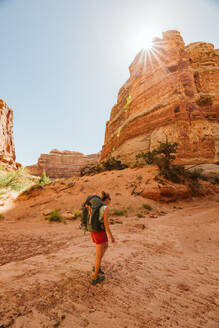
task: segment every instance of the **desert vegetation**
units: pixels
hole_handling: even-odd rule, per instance
[[[50,183],[51,182],[50,178],[46,175],[46,171],[44,169],[43,172],[41,176],[38,181],[38,184],[41,186],[43,186]]]
[[[63,222],[64,220],[62,216],[60,215],[59,210],[56,210],[52,211],[45,216],[44,218],[50,222]]]
[[[41,176],[42,177],[36,177],[29,174],[28,170],[24,169],[26,168],[21,167],[15,170],[6,170],[5,167],[1,166],[0,169],[0,197],[7,194],[12,191],[19,193],[23,193],[26,194],[30,193],[34,190],[32,189],[40,188],[52,182],[49,177],[47,177],[45,170],[43,172]]]
[[[122,170],[129,167],[127,165],[122,163],[121,161],[117,160],[112,156],[109,156],[106,160],[94,166],[81,168],[83,169],[81,171],[81,176],[88,175],[93,175],[101,172],[115,170]]]
[[[171,143],[166,140],[166,142],[159,142],[158,147],[148,152],[142,152],[136,155],[136,160],[135,167],[140,167],[146,165],[156,165],[159,170],[159,175],[154,179],[158,179],[162,177],[175,183],[179,183],[188,184],[188,185],[193,193],[196,194],[200,193],[201,189],[201,186],[199,182],[201,180],[209,181],[217,185],[219,179],[216,177],[210,179],[203,175],[203,170],[198,168],[190,171],[190,168],[186,168],[182,165],[174,165],[173,162],[176,157],[175,155],[177,151],[178,143]]]
[[[9,190],[20,192],[24,190],[32,184],[37,182],[37,178],[30,176],[27,171],[23,168],[20,168],[16,170],[12,170],[8,171],[4,169],[0,169],[0,188],[1,192]]]

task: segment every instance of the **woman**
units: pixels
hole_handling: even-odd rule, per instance
[[[101,262],[104,255],[108,247],[108,236],[112,243],[116,242],[110,230],[108,220],[109,210],[108,206],[110,203],[111,199],[109,194],[104,192],[102,192],[102,196],[101,198],[104,203],[101,207],[99,211],[99,220],[103,222],[104,224],[104,230],[102,231],[95,232],[91,232],[91,236],[93,240],[94,243],[96,243],[96,254],[95,265],[93,268],[94,273],[92,279],[92,284],[95,285],[105,279],[105,276],[99,276],[99,274],[104,274],[104,273],[101,269]]]

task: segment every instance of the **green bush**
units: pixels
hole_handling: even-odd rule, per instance
[[[2,172],[1,171],[0,180],[0,188],[10,189],[16,191],[21,191],[28,187],[33,181],[32,180],[32,179],[28,173],[24,168],[18,168],[20,169]]]
[[[137,217],[140,218],[144,217],[143,216],[143,214],[141,213],[137,213]]]
[[[159,142],[159,146],[155,149],[152,150],[154,151],[145,152],[147,153],[142,152],[136,155],[136,164],[138,165],[140,158],[143,164],[152,165],[152,164],[157,165],[160,170],[163,170],[170,167],[170,165],[171,161],[175,159],[175,155],[177,148],[177,143],[169,143],[167,140],[165,143],[161,142]]]
[[[82,168],[81,172],[81,176],[87,175],[91,175],[96,174],[102,172],[114,170],[122,170],[129,167],[125,164],[111,156],[109,156],[106,160],[99,163],[94,166],[90,167],[86,167]]]
[[[145,152],[147,153],[142,152],[136,155],[136,166],[140,166],[142,164],[148,164],[146,165],[156,164],[156,150],[151,151],[153,152]]]
[[[198,181],[201,180],[208,180],[208,178],[202,175],[202,169],[197,169],[190,171],[181,165],[172,165],[172,161],[176,158],[175,154],[177,150],[177,143],[170,143],[167,141],[165,142],[159,142],[159,146],[151,152],[141,153],[136,156],[136,162],[140,159],[142,160],[144,164],[150,165],[152,164],[156,165],[159,169],[159,174],[156,178],[157,180],[161,176],[168,180],[169,180],[175,183],[187,183],[193,195],[194,194],[201,194],[201,186]]]
[[[143,206],[142,207],[147,210],[152,210],[152,207],[148,204],[143,204]]]
[[[112,212],[113,215],[118,216],[126,216],[127,214],[127,210],[125,209],[114,209]]]
[[[189,175],[188,174],[185,169],[184,166],[172,165],[172,166],[164,168],[161,169],[160,172],[161,175],[168,180],[169,180],[175,183],[179,183],[184,182],[185,178]]]
[[[60,215],[58,210],[55,210],[49,213],[45,216],[45,220],[47,220],[51,222],[62,222],[63,220],[62,216]]]
[[[47,184],[51,183],[51,182],[50,178],[46,176],[46,172],[44,169],[43,172],[41,176],[38,181],[38,184],[41,186],[43,186]]]
[[[4,219],[4,215],[0,213],[0,221]]]
[[[70,188],[74,186],[76,184],[73,182],[71,182],[67,184],[67,187]]]
[[[80,210],[78,209],[74,209],[73,214],[73,219],[77,219],[77,218],[82,216],[82,214]]]
[[[182,171],[183,171],[183,167],[181,166],[177,166],[171,165],[171,162],[175,159],[175,155],[177,148],[178,143],[170,143],[168,141],[164,142],[159,142],[159,144],[157,148],[153,149],[153,151],[145,152],[147,153],[142,152],[136,155],[136,161],[137,165],[139,164],[139,160],[140,160],[145,164],[150,165],[154,164],[155,165],[159,168],[160,174],[162,176],[171,181],[179,183],[181,180],[180,176]]]

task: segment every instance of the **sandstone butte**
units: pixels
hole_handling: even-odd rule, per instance
[[[51,178],[67,178],[73,176],[80,176],[82,166],[83,167],[88,167],[94,165],[98,163],[100,159],[100,153],[95,154],[85,155],[83,153],[72,151],[64,150],[66,151],[60,151],[56,149],[52,149],[49,154],[41,154],[36,165],[28,166],[26,167],[30,174],[34,175],[39,176],[43,173],[43,170],[45,170],[47,175]]]
[[[0,100],[0,165],[9,167],[14,168],[19,165],[14,161],[16,160],[14,143],[13,138],[13,110],[9,108],[5,102],[1,99]]]
[[[118,94],[117,104],[112,109],[110,118],[106,125],[104,146],[102,147],[101,160],[106,159],[110,154],[128,164],[133,163],[138,152],[151,150],[158,145],[159,141],[164,142],[167,137],[169,142],[178,142],[176,163],[181,164],[216,163],[219,159],[219,49],[214,50],[214,44],[203,42],[195,42],[186,46],[179,32],[173,30],[164,32],[162,39],[156,37],[153,41],[153,47],[151,51],[142,50],[135,58],[129,68],[130,77],[120,90]]]

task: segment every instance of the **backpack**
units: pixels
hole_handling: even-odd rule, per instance
[[[100,197],[96,195],[92,195],[88,196],[85,202],[82,206],[81,228],[85,230],[85,231],[94,232],[104,231],[105,229],[104,224],[99,221],[99,213],[100,209],[104,204],[104,203]]]

